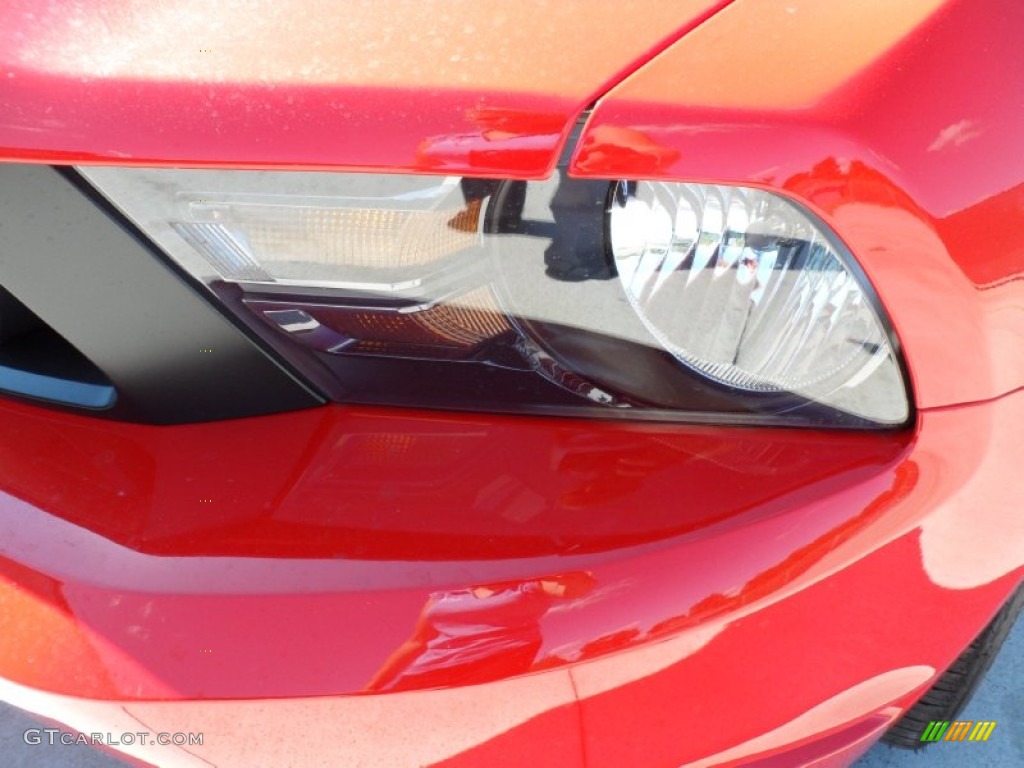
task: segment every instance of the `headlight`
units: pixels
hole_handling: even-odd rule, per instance
[[[623,290],[647,329],[682,363],[723,384],[749,391],[797,393],[842,407],[844,390],[888,362],[893,382],[900,385],[887,337],[874,308],[834,242],[807,214],[777,195],[748,188],[671,183],[623,182],[616,186],[610,213],[611,248]],[[906,419],[905,404],[881,400],[864,415],[886,421]]]
[[[93,167],[78,169],[174,260],[339,401],[537,412],[553,411],[706,422],[900,426],[909,418],[908,398],[891,333],[866,281],[834,235],[810,213],[777,194],[747,188],[679,183],[575,180],[560,172],[544,182],[506,182],[418,176]]]

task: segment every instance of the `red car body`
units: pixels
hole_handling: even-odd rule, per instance
[[[553,4],[526,8],[493,2],[270,3],[10,2],[0,9],[0,159],[17,162],[407,172],[529,179],[549,176],[583,116],[569,171],[579,177],[733,182],[797,198],[842,237],[871,281],[896,327],[912,385],[916,418],[910,430],[873,433],[620,423],[331,405],[272,416],[166,427],[104,421],[15,402],[0,405],[0,697],[82,731],[202,731],[202,746],[123,746],[125,754],[163,765],[544,766],[847,765],[872,744],[950,665],[1024,578],[1024,488],[1015,478],[1024,415],[1024,242],[1016,234],[1024,214],[1024,7],[1008,1],[829,2],[773,0]],[[465,664],[424,656],[446,607],[498,594],[517,597],[469,615],[460,631],[484,650]]]

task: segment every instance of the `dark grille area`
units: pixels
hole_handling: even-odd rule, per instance
[[[73,346],[46,324],[7,290],[0,287],[0,390],[12,394],[85,408],[108,408],[115,402],[115,390],[103,373]]]
[[[6,290],[0,306],[0,395],[7,393],[68,408],[88,408],[90,415],[140,423],[176,424],[255,416],[317,405],[324,402],[278,360],[186,276],[165,262],[154,246],[73,171],[41,165],[0,163],[0,285]]]

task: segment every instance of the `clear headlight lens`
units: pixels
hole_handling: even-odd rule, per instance
[[[631,417],[723,422],[898,426],[909,418],[908,399],[893,342],[870,288],[835,237],[809,213],[779,195],[747,188],[679,183],[573,180],[562,172],[543,182],[502,182],[438,177],[94,167],[78,170],[179,264],[338,400],[347,401],[524,411],[592,412]]]
[[[416,270],[480,243],[481,200],[464,201],[458,179],[422,177],[410,184],[408,178],[383,177],[376,182],[378,197],[319,197],[300,194],[249,195],[228,193],[201,199],[186,195],[178,200],[183,215],[171,225],[225,279],[243,282],[351,287],[383,267]]]
[[[622,182],[615,187],[610,213],[611,248],[622,287],[644,325],[680,362],[725,385],[758,392],[792,392],[857,409],[841,393],[888,363],[893,391],[902,394],[889,340],[872,303],[836,245],[810,217],[789,201],[771,193],[749,188],[678,183]],[[907,416],[898,398],[874,404],[873,417],[898,420]]]

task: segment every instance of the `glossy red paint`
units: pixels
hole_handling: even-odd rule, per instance
[[[492,0],[450,0],[440,3],[405,0],[377,0],[340,4],[324,0],[281,3],[274,0],[188,0],[169,6],[140,0],[67,4],[54,0],[11,0],[0,7],[0,158],[47,162],[307,168],[505,175],[523,178],[546,177],[579,113],[612,85],[729,0],[645,0],[625,11],[619,2],[588,2],[585,13],[573,4],[554,2],[523,8]]]
[[[773,189],[796,198],[822,216],[851,248],[888,308],[904,347],[919,406],[932,407],[988,399],[1024,386],[1024,316],[1017,310],[1024,298],[1024,242],[1016,234],[1024,206],[1024,108],[1024,51],[1018,43],[1024,26],[1024,5],[999,0],[821,3],[805,0],[737,0],[599,100],[574,158],[573,173],[581,176],[673,179],[742,184]],[[983,55],[949,56],[952,50],[984,51]]]
[[[1020,7],[995,0],[831,3],[737,0],[601,98],[573,162],[576,175],[732,182],[774,189],[804,202],[840,233],[874,282],[904,342],[920,408],[913,432],[881,435],[624,424],[334,407],[235,422],[164,428],[109,423],[12,404],[0,405],[0,693],[81,729],[204,731],[207,742],[194,755],[222,767],[315,763],[329,756],[367,765],[620,766],[847,764],[872,743],[960,652],[1024,576],[1024,490],[1006,482],[1019,465],[1024,392],[1024,332],[1019,307],[1024,250],[1004,221],[1024,208],[1022,173]],[[0,76],[0,151],[7,159],[406,170],[530,177],[546,174],[582,106],[720,4],[665,5],[652,15],[596,4],[586,15],[557,9],[495,27],[535,41],[512,73],[490,67],[504,41],[476,34],[497,4],[467,3],[457,15],[475,30],[431,19],[388,30],[332,17],[281,21],[279,16],[235,16],[235,3],[195,6],[181,29],[146,15],[151,4],[87,4],[51,25],[57,4],[17,2],[0,9]],[[182,52],[208,21],[231,18],[241,32],[218,30],[227,53],[206,72]],[[344,55],[350,38],[378,43],[382,58]],[[572,68],[559,72],[567,29],[579,32]],[[408,45],[418,26],[449,58]],[[138,756],[193,765],[192,755],[168,749]],[[364,13],[394,18],[414,7],[390,1]],[[323,34],[327,48],[310,53],[296,44]],[[986,56],[948,56],[972,45]],[[156,48],[113,46],[141,38]],[[407,45],[384,46],[385,30]],[[359,63],[345,75],[334,61]]]
[[[1024,492],[1002,481],[1016,467],[1024,393],[983,404],[922,412],[916,433],[880,435],[618,424],[331,407],[259,419],[168,428],[108,423],[6,403],[0,409],[3,455],[0,581],[2,693],[46,691],[108,700],[152,729],[205,731],[204,757],[219,765],[269,765],[313,759],[332,742],[371,764],[501,765],[502,753],[557,766],[727,764],[799,749],[804,754],[863,749],[951,661],[1024,575]],[[59,719],[107,718],[103,703],[42,697]],[[322,735],[301,745],[278,734],[299,724]],[[772,707],[736,709],[736,701],[758,701],[774,690]]]
[[[725,542],[754,542],[782,511],[817,507],[814,500],[863,482],[861,508],[895,482],[896,463],[907,448],[906,436],[743,430],[323,408],[282,416],[168,429],[94,420],[5,403],[0,406],[0,484],[9,496],[0,570],[16,588],[2,617],[8,635],[26,633],[24,641],[0,650],[0,676],[62,693],[103,698],[166,698],[319,695],[482,682],[652,641],[724,608],[708,595],[733,589],[762,564],[780,559],[775,546],[724,571],[701,542],[713,535]],[[459,648],[435,670],[416,662],[401,681],[392,652],[404,647],[409,662],[418,660],[436,628],[481,611],[480,623],[508,627],[493,638],[494,652],[459,664]],[[623,575],[598,580],[611,560],[643,559],[643,601],[616,585]],[[804,510],[805,528],[784,546],[799,548],[835,523],[834,515]],[[252,643],[265,623],[290,629]],[[24,618],[42,605],[45,633]],[[696,614],[676,615],[683,599],[700,606]],[[671,542],[691,542],[674,554],[660,552]],[[83,641],[52,644],[53,632]],[[335,663],[339,643],[347,662]],[[633,621],[638,629],[618,634]]]

